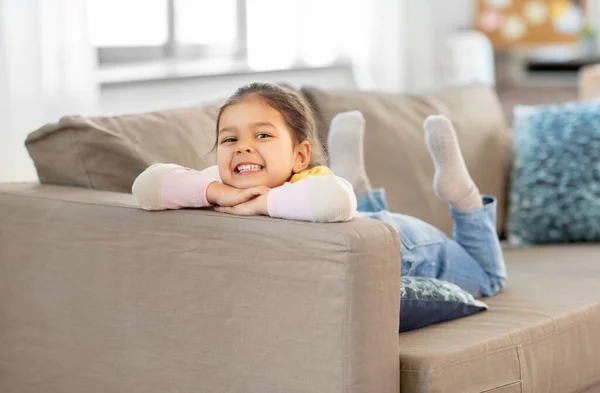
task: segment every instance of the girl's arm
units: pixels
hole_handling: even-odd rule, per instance
[[[357,215],[357,200],[350,183],[344,179],[333,175],[324,176],[310,176],[294,183],[286,183],[282,186],[272,189],[268,194],[267,207],[269,216],[273,217],[314,222],[337,222],[348,221]]]
[[[142,209],[149,210],[177,209],[187,207],[204,207],[212,205],[207,201],[207,191],[210,184],[218,181],[218,173],[213,166],[202,171],[194,170],[173,164],[164,164],[158,163],[151,166],[137,177],[132,187],[132,192],[138,204]]]
[[[218,177],[217,167],[210,167],[202,171],[194,170],[173,164],[154,164],[137,177],[132,188],[132,192],[139,206],[146,210],[161,210],[191,207],[199,208],[211,205],[207,192],[210,185],[217,182],[214,187],[221,186],[232,190],[221,190],[222,203],[216,203],[227,206],[236,206],[266,193],[268,215],[272,217],[315,222],[334,222],[347,221],[356,215],[357,202],[351,184],[345,180],[334,175],[318,176],[310,176],[294,183],[286,183],[282,186],[269,190],[262,187],[240,190],[223,185]]]

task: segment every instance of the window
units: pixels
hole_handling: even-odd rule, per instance
[[[246,0],[88,0],[89,33],[93,45],[98,48],[99,59],[100,63],[144,61],[168,58],[218,56],[236,57],[246,55]]]
[[[180,58],[243,60],[252,69],[284,69],[295,66],[318,66],[327,65],[347,58],[349,50],[354,50],[357,41],[353,37],[364,34],[357,26],[361,15],[353,11],[361,0],[87,0],[91,41],[98,50],[100,63],[118,63]]]

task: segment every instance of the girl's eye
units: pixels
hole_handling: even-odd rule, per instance
[[[223,139],[221,143],[227,143],[234,142],[237,140],[235,139],[236,138],[231,137]]]
[[[257,134],[256,138],[258,139],[262,139],[270,137],[270,135],[265,133],[261,133]]]

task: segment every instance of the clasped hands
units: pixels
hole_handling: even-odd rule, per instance
[[[207,200],[210,204],[217,205],[215,211],[236,215],[248,216],[257,215],[268,215],[267,202],[268,194],[271,188],[264,186],[257,186],[244,189],[240,189],[218,182],[213,182],[208,187],[206,192]]]

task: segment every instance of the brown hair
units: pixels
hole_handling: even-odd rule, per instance
[[[322,165],[326,165],[326,154],[317,136],[315,120],[312,111],[310,107],[297,92],[289,88],[275,84],[263,82],[255,82],[240,87],[226,101],[219,109],[217,117],[216,130],[218,139],[219,123],[221,116],[225,109],[230,106],[238,103],[251,96],[256,96],[261,98],[271,107],[281,113],[287,125],[292,132],[294,138],[296,143],[300,143],[307,140],[311,146],[311,156],[308,168]],[[215,149],[219,141],[215,142]]]

